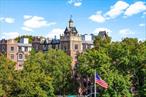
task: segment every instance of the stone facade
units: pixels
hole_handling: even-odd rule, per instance
[[[28,38],[21,38],[19,43],[17,43],[17,49],[18,47],[17,54],[17,62],[16,69],[22,69],[23,68],[23,64],[26,59],[29,55],[30,53],[28,52],[30,52],[32,48],[32,44],[30,44]]]
[[[55,39],[57,38],[52,39],[41,37],[33,37],[31,45],[29,42],[28,38],[22,38],[21,37],[20,42],[16,42],[14,39],[6,40],[2,39],[0,42],[0,53],[4,53],[6,54],[8,58],[17,63],[16,68],[17,69],[21,69],[23,68],[23,64],[29,54],[29,53],[33,48],[36,51],[42,51],[44,52],[49,50],[50,49],[60,49],[65,51],[68,55],[72,57],[72,69],[73,71],[77,63],[77,60],[78,54],[84,51],[93,47],[93,41],[94,37],[93,33],[91,36],[92,36],[90,41],[85,39],[85,35],[79,35],[79,34],[76,28],[72,19],[70,19],[68,23],[68,25],[65,30],[63,34],[61,36],[60,34],[60,39]],[[101,34],[103,34],[102,32]]]
[[[76,31],[76,27],[74,27],[74,24],[72,19],[70,19],[69,22],[68,28],[67,26],[66,28],[63,35],[60,36],[60,41],[61,49],[65,51],[66,53],[72,57],[72,62],[71,66],[72,64],[72,69],[74,69],[75,65],[77,62],[77,58],[78,54],[82,52],[82,39],[80,35],[79,36],[77,29]]]
[[[28,39],[29,38],[23,38],[19,40],[21,41],[19,42],[15,41],[17,40],[12,39],[6,40],[2,39],[0,42],[0,53],[5,54],[7,57],[9,59],[15,62],[16,62],[16,69],[21,69],[23,68],[23,64],[29,54],[29,52],[30,52],[32,48],[32,44],[29,44]]]
[[[7,58],[15,62],[17,62],[17,48],[18,50],[17,46],[18,46],[16,41],[14,39],[11,39],[7,40],[7,49],[6,54],[7,52]]]

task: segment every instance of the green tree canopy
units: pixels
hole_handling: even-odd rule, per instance
[[[111,42],[111,38],[107,36],[107,38],[104,38],[104,39],[98,36],[95,39],[94,44],[94,48],[90,50],[88,50],[79,55],[78,59],[79,61],[78,72],[82,75],[86,75],[89,77],[93,76],[95,69],[104,81],[105,80],[109,85],[109,88],[106,90],[101,89],[102,91],[98,93],[102,96],[100,97],[121,97],[125,96],[130,97],[132,96],[131,89],[133,86],[137,92],[134,91],[136,96],[145,96],[145,86],[146,86],[144,82],[145,81],[146,63],[145,64],[146,56],[146,48],[145,41],[143,42],[139,41],[135,38],[126,38],[124,39],[120,42]]]
[[[0,54],[0,96],[5,96],[3,95],[7,96],[11,96],[11,94],[12,94],[14,89],[15,89],[16,80],[14,79],[16,78],[15,71],[15,63],[6,58],[6,56]]]
[[[46,75],[44,76],[50,76],[52,78],[52,82],[55,94],[65,94],[65,93],[67,89],[69,84],[69,80],[71,80],[71,57],[69,56],[64,52],[60,50],[51,49],[47,52],[43,52],[33,53],[31,55],[24,64],[24,72],[28,72],[28,73],[32,71],[31,69],[37,69],[34,71],[37,71],[39,67],[40,68],[41,68],[40,72],[42,72]]]

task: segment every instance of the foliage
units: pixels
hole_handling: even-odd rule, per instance
[[[13,91],[15,88],[16,81],[15,78],[16,77],[15,74],[14,68],[15,70],[14,66],[15,68],[15,63],[6,58],[4,55],[0,55],[0,96],[4,95],[8,96],[12,95],[10,94],[14,92]]]
[[[36,72],[39,67],[40,69],[41,67],[41,71],[47,76],[50,76],[52,78],[52,82],[55,94],[65,94],[67,88],[69,84],[69,82],[71,79],[71,59],[67,54],[60,50],[51,49],[47,52],[43,53],[44,52],[32,53],[31,55],[27,60],[25,63],[24,71],[31,72],[30,66],[34,69],[37,69],[35,70]],[[34,67],[31,66],[33,66],[32,64],[34,63]],[[38,68],[36,66],[35,65],[39,66],[38,67]]]
[[[14,67],[15,67],[15,63],[8,60],[5,56],[1,55],[0,58],[0,96],[17,97],[53,97],[55,96],[54,93],[56,94],[60,94],[61,95],[71,93],[68,89],[73,90],[73,88],[71,89],[72,84],[71,71],[71,57],[70,57],[64,52],[60,50],[51,49],[47,52],[40,52],[36,53],[35,51],[32,51],[31,54],[27,59],[24,64],[24,66],[23,70],[20,70],[16,71]]]
[[[79,62],[79,66],[78,71],[83,77],[83,75],[87,75],[88,77],[93,78],[94,71],[96,70],[101,77],[103,79],[109,84],[109,88],[106,90],[99,88],[101,90],[99,93],[101,97],[121,97],[125,96],[130,97],[132,96],[131,90],[130,92],[131,87],[135,87],[137,92],[133,91],[135,93],[134,95],[142,97],[146,95],[145,93],[146,87],[144,86],[146,86],[144,82],[146,70],[146,46],[146,42],[141,42],[139,41],[135,38],[126,38],[124,39],[120,42],[112,42],[111,44],[111,38],[107,36],[108,37],[104,39],[98,36],[95,39],[94,44],[94,48],[92,49],[82,53],[78,58]]]
[[[7,59],[5,56],[1,55],[0,58],[1,62],[0,60],[0,96],[13,97],[28,97],[32,96],[39,97],[52,97],[54,96],[53,92],[52,81],[51,77],[47,75],[43,72],[42,73],[42,68],[41,68],[35,63],[33,63],[27,67],[29,68],[25,69],[21,71],[16,71],[14,67],[15,67],[15,63]],[[30,70],[32,71],[27,71],[28,69]]]
[[[85,76],[85,78],[89,79],[93,79],[95,70],[97,71],[101,78],[107,82],[110,87],[106,90],[97,85],[97,89],[99,90],[99,96],[102,97],[132,97],[132,92],[135,97],[146,97],[146,41],[139,41],[135,38],[126,38],[119,42],[111,42],[111,38],[107,36],[104,38],[97,36],[94,42],[94,48],[86,51],[80,54],[78,58],[79,63],[77,67],[77,71],[81,77]],[[15,63],[6,58],[4,55],[0,55],[0,96],[15,97],[53,97],[57,95],[76,94],[78,86],[79,86],[78,82],[72,79],[71,64],[71,58],[64,52],[60,50],[50,49],[46,52],[35,52],[33,49],[30,56],[29,55],[26,61],[25,61],[23,70],[15,71]],[[32,36],[20,36],[23,37],[28,37],[32,40]],[[131,91],[131,87],[135,87],[135,91]],[[19,36],[16,40],[20,40]],[[94,80],[90,80],[92,84]]]

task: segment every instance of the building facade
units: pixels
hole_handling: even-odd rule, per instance
[[[18,47],[17,54],[17,62],[16,69],[22,69],[23,68],[23,64],[26,59],[29,55],[30,53],[28,52],[30,52],[32,48],[32,44],[30,44],[28,38],[21,38],[19,43],[17,43],[17,49]]]
[[[17,62],[17,48],[18,50],[17,46],[18,46],[16,41],[14,39],[11,39],[7,40],[7,48],[6,55],[7,53],[7,58],[15,62]]]
[[[90,34],[91,38],[90,40],[86,40],[85,36],[88,34],[80,35],[78,31],[74,25],[74,22],[71,18],[68,22],[68,26],[65,29],[63,34],[61,36],[60,34],[60,39],[56,39],[56,37],[53,39],[46,38],[42,37],[33,37],[32,42],[33,43],[29,43],[29,42],[28,38],[22,38],[21,37],[20,42],[17,42],[13,39],[6,40],[4,39],[0,40],[0,53],[6,54],[8,58],[17,63],[16,65],[16,69],[21,69],[23,68],[23,64],[27,57],[30,53],[29,52],[33,49],[36,51],[42,51],[44,52],[49,50],[50,49],[60,49],[64,51],[70,56],[72,57],[72,62],[71,66],[73,71],[77,63],[77,58],[79,54],[87,49],[89,49],[93,48],[93,41],[96,35]],[[104,38],[108,35],[107,34],[106,31],[100,31],[98,35]]]
[[[77,58],[78,54],[82,52],[82,38],[79,34],[75,26],[74,27],[74,23],[72,19],[70,19],[68,24],[68,28],[67,26],[66,28],[63,35],[60,36],[60,41],[61,49],[65,51],[66,53],[72,57],[72,62],[71,66],[72,64],[72,68],[73,70],[77,62]]]

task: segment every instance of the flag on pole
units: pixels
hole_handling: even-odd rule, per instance
[[[102,87],[106,89],[108,88],[108,84],[103,80],[102,80],[98,74],[96,72],[96,83],[100,85]]]

